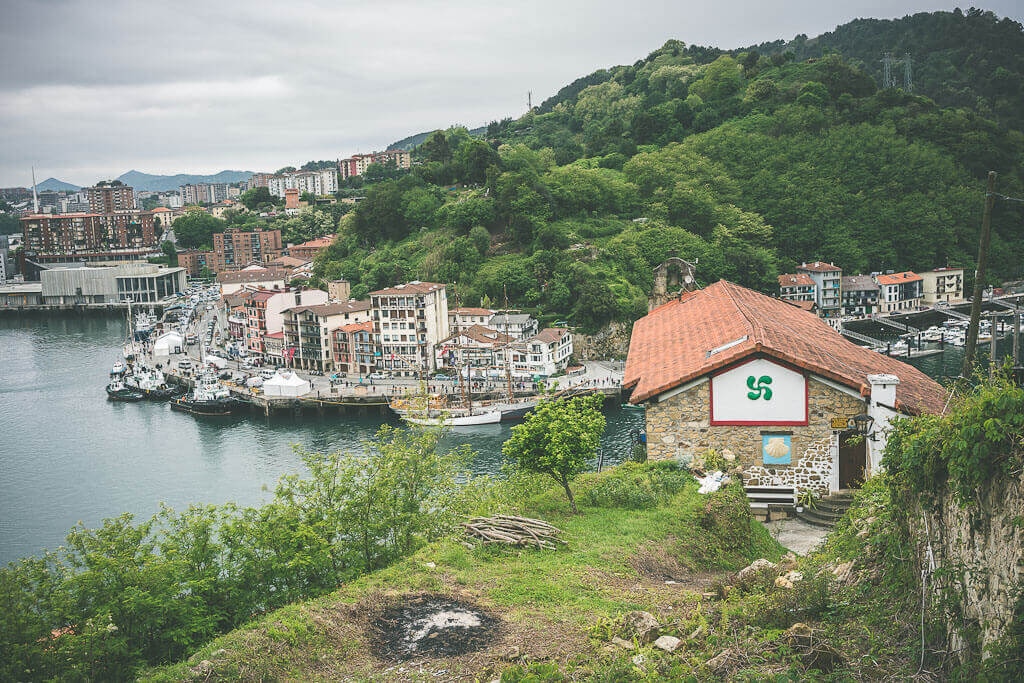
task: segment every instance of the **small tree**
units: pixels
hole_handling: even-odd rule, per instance
[[[588,461],[598,448],[605,426],[605,417],[600,413],[601,396],[588,396],[570,399],[544,401],[530,414],[524,423],[513,428],[512,437],[503,445],[503,454],[512,459],[523,469],[548,475],[563,487],[573,513],[578,512],[569,482],[585,469]]]

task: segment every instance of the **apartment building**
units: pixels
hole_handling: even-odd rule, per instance
[[[207,204],[214,204],[225,201],[228,197],[228,185],[225,183],[199,183],[195,184],[188,184],[180,186],[179,191],[184,205],[192,205],[204,203]]]
[[[230,294],[234,294],[243,289],[277,289],[281,290],[285,288],[288,274],[284,269],[264,268],[222,272],[217,274],[216,278],[221,288],[222,297]]]
[[[134,189],[130,186],[120,184],[116,185],[104,184],[82,189],[89,205],[89,211],[93,213],[108,214],[118,211],[125,211],[135,209],[136,205]]]
[[[411,152],[403,150],[386,150],[386,151],[367,154],[358,154],[339,161],[339,170],[342,179],[363,175],[370,164],[377,163],[385,166],[393,163],[397,169],[410,169],[412,164],[411,159]]]
[[[927,306],[933,306],[938,303],[958,303],[964,301],[964,269],[955,267],[941,267],[919,273],[923,281],[923,303]]]
[[[818,306],[820,318],[838,318],[841,313],[841,289],[842,269],[831,263],[816,261],[812,263],[802,263],[796,270],[798,274],[806,274],[815,282],[815,302]]]
[[[910,270],[898,273],[877,274],[873,277],[879,288],[879,312],[886,313],[919,309],[923,303],[923,278]]]
[[[454,373],[467,371],[473,376],[486,376],[498,372],[504,356],[504,347],[517,340],[513,337],[479,324],[474,324],[466,328],[459,328],[448,337],[440,341],[435,348],[435,365],[437,369]]]
[[[817,287],[813,279],[805,273],[796,273],[779,275],[778,278],[780,293],[780,299],[788,301],[808,301],[817,303]]]
[[[370,322],[371,314],[371,305],[369,301],[351,301],[342,303],[328,303],[306,306],[297,306],[283,311],[284,352],[286,366],[307,370],[330,371],[335,370],[333,350],[334,331],[347,324]]]
[[[519,340],[525,340],[538,334],[539,325],[537,320],[526,314],[514,311],[496,312],[488,319],[487,326],[510,335]]]
[[[270,179],[274,177],[274,174],[266,173],[254,173],[246,183],[246,189],[254,189],[258,187],[268,187]]]
[[[871,315],[877,311],[880,289],[874,278],[868,275],[843,276],[841,285],[843,306],[843,315],[862,317]]]
[[[271,194],[277,197],[284,198],[287,190],[297,190],[299,194],[308,193],[315,196],[331,195],[337,192],[339,188],[337,171],[333,168],[313,171],[297,171],[268,177],[266,186]]]
[[[265,354],[264,338],[267,334],[284,331],[284,317],[283,312],[287,309],[299,306],[309,306],[327,303],[327,293],[317,289],[292,289],[276,290],[259,289],[248,292],[245,298],[246,330],[245,334],[246,346],[250,354]]]
[[[219,272],[242,268],[254,263],[265,263],[267,255],[274,256],[279,255],[282,250],[281,230],[263,230],[258,228],[250,232],[244,232],[236,228],[230,228],[224,232],[213,234],[214,254],[211,270]]]
[[[436,366],[435,350],[438,343],[450,335],[446,288],[444,284],[415,281],[370,293],[375,337],[378,353],[378,368],[397,376],[415,376],[422,372],[433,370]]]
[[[548,377],[565,370],[573,353],[572,335],[569,330],[562,328],[545,328],[529,339],[511,344],[506,352],[512,354],[511,369],[516,376],[528,375],[533,376]]]
[[[333,334],[333,358],[334,370],[338,372],[365,375],[374,371],[376,363],[373,322],[369,320],[365,322],[343,325],[335,330]]]
[[[177,252],[178,265],[184,269],[189,277],[199,277],[203,269],[214,270],[210,267],[213,260],[214,252],[191,249]]]
[[[158,242],[152,213],[126,210],[112,213],[40,214],[21,218],[21,225],[27,251],[40,261],[47,261],[76,259],[109,260],[137,260],[155,252]]]
[[[490,320],[494,313],[491,309],[472,307],[460,307],[449,310],[449,326],[453,331],[468,328],[474,325],[488,326]]]

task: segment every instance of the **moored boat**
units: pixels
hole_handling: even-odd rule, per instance
[[[109,400],[128,402],[134,402],[142,400],[144,397],[142,393],[126,386],[122,379],[116,377],[107,385],[106,390]]]
[[[233,414],[240,406],[240,402],[232,397],[229,390],[216,379],[215,375],[207,374],[197,378],[197,382],[193,390],[184,396],[172,400],[170,405],[173,410],[187,412],[194,415],[217,416],[225,416]]]

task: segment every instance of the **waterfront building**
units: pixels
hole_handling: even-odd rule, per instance
[[[820,316],[824,318],[838,318],[841,314],[841,289],[842,269],[831,263],[816,261],[812,263],[802,263],[796,270],[798,274],[806,274],[812,279],[815,285],[815,302],[818,307]]]
[[[374,371],[376,362],[373,329],[373,322],[368,320],[364,322],[343,325],[335,330],[333,334],[333,369],[338,372],[365,375]]]
[[[339,161],[339,170],[342,179],[363,175],[370,164],[377,163],[386,166],[393,163],[395,168],[407,170],[411,168],[411,152],[403,150],[386,150],[386,151],[367,154],[357,154]]]
[[[879,301],[878,310],[882,313],[915,310],[919,309],[923,303],[923,278],[915,273],[908,271],[897,273],[878,274],[873,277],[879,288]]]
[[[184,269],[180,267],[167,268],[147,263],[129,263],[107,267],[57,267],[44,269],[40,272],[42,303],[58,305],[115,303],[129,300],[140,303],[153,303],[185,289],[186,279]]]
[[[333,332],[343,325],[354,323],[366,322],[371,319],[371,301],[365,300],[292,307],[284,311],[284,357],[287,366],[306,370],[329,371],[334,369],[333,352]]]
[[[879,286],[871,275],[855,275],[853,276],[844,276],[841,281],[841,289],[844,315],[862,317],[871,315],[878,310]]]
[[[504,363],[500,360],[504,357],[503,347],[515,341],[513,337],[479,324],[474,324],[465,328],[460,327],[448,337],[439,341],[435,349],[435,367],[439,370],[452,372],[468,372],[476,376],[486,376],[490,370],[498,368]]]
[[[21,218],[26,250],[37,262],[55,262],[84,259],[92,261],[137,260],[158,252],[158,244],[152,212],[120,210],[112,213],[37,214]]]
[[[538,334],[539,325],[537,320],[526,314],[515,311],[498,311],[488,319],[487,325],[492,328],[508,334],[519,340],[526,340]]]
[[[246,326],[246,346],[251,354],[264,354],[263,337],[269,333],[283,331],[284,327],[283,311],[297,306],[321,304],[327,302],[328,294],[322,290],[297,288],[277,290],[259,289],[248,292],[245,298]]]
[[[923,296],[923,305],[932,306],[940,302],[950,304],[964,302],[964,268],[950,267],[941,267],[919,273],[922,278]]]
[[[242,289],[284,289],[287,283],[287,271],[282,269],[258,268],[257,269],[222,272],[217,274],[217,281],[220,285],[222,295],[234,293]]]
[[[634,323],[623,384],[631,393],[629,402],[646,406],[647,455],[652,460],[677,459],[688,461],[711,449],[735,458],[747,487],[776,487],[792,492],[807,490],[823,492],[855,487],[879,468],[891,419],[898,415],[941,412],[945,403],[945,390],[922,372],[897,360],[849,342],[819,318],[792,305],[721,280],[705,289],[689,292],[657,308]]]
[[[813,279],[805,273],[779,275],[778,278],[780,293],[780,299],[788,301],[806,301],[817,302],[817,287]]]
[[[0,285],[4,285],[9,277],[9,268],[8,264],[9,252],[9,241],[7,235],[0,235]]]
[[[5,284],[0,284],[0,308],[14,308],[42,305],[42,284],[38,282],[9,282]]]
[[[262,344],[263,348],[263,357],[266,364],[275,367],[283,367],[285,364],[283,352],[284,344],[284,330],[264,335]]]
[[[449,325],[450,329],[455,330],[466,328],[475,325],[488,326],[494,312],[490,309],[474,307],[462,307],[449,310]]]
[[[446,288],[444,284],[414,281],[369,293],[373,314],[375,341],[377,345],[378,368],[397,376],[413,376],[435,369],[435,349],[438,343],[450,335]]]
[[[525,340],[513,343],[507,350],[512,355],[511,370],[518,375],[530,375],[536,377],[549,377],[565,370],[573,353],[573,343],[571,331],[563,328],[545,328],[535,335]]]

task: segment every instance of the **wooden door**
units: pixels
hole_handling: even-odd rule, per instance
[[[840,435],[839,457],[839,489],[858,488],[865,478],[866,462],[866,436],[852,441],[853,433],[845,433]]]

